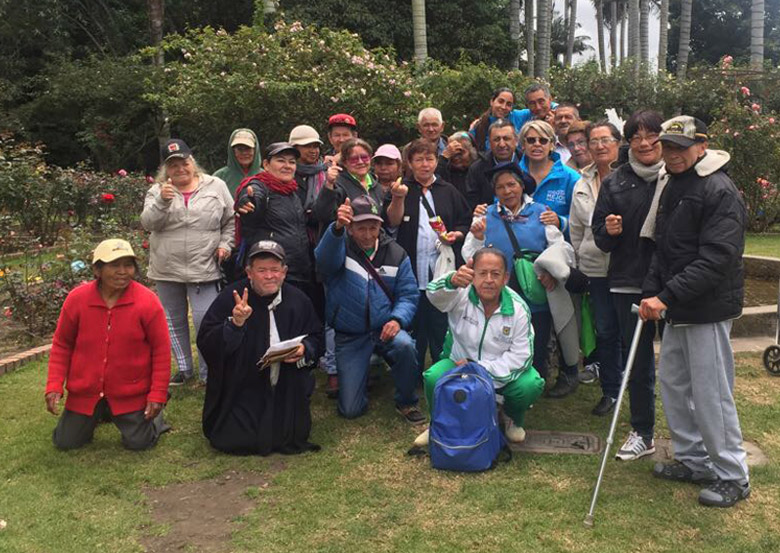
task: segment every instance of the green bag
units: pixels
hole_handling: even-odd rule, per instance
[[[589,292],[582,295],[581,312],[580,346],[582,352],[585,357],[589,356],[596,348],[596,334],[592,303]]]
[[[528,250],[522,250],[519,246],[517,239],[509,223],[505,220],[503,220],[505,227],[513,247],[514,253],[514,270],[522,293],[528,302],[535,305],[544,305],[547,301],[547,295],[546,290],[538,278],[533,267],[533,262],[539,254]]]

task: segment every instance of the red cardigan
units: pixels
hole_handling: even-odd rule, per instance
[[[133,280],[113,308],[109,309],[100,295],[96,281],[91,281],[72,290],[64,302],[54,336],[49,361],[46,393],[53,392],[63,393],[63,383],[67,382],[68,393],[65,407],[74,412],[91,416],[99,399],[106,397],[113,414],[117,415],[143,410],[149,402],[166,403],[171,366],[171,347],[165,313],[155,293]]]

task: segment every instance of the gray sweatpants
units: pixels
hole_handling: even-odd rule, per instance
[[[667,325],[663,335],[658,373],[662,400],[671,436],[675,459],[695,470],[712,470],[721,479],[746,483],[749,477],[745,451],[742,446],[742,436],[733,395],[734,383],[734,359],[729,337],[732,321],[714,323],[676,326]]]
[[[196,335],[199,330],[201,322],[207,310],[218,294],[217,282],[199,283],[185,283],[165,281],[155,281],[157,293],[166,313],[172,347],[172,351],[177,363],[179,371],[190,377],[193,373],[193,361],[188,314],[190,307],[192,311],[192,316]],[[207,379],[207,366],[199,351],[199,375],[202,381]]]

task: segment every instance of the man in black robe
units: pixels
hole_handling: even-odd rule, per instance
[[[314,386],[314,378],[310,370],[322,354],[323,344],[322,327],[311,301],[303,292],[284,282],[287,270],[284,249],[276,242],[265,240],[253,245],[248,256],[246,270],[247,277],[225,288],[210,307],[202,322],[197,343],[209,367],[202,423],[204,433],[214,448],[227,453],[267,455],[272,452],[291,454],[318,450],[319,446],[308,441],[311,428],[310,399]],[[271,345],[306,334],[299,347],[280,362],[262,369],[256,365]]]

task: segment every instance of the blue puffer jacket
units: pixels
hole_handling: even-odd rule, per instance
[[[360,334],[379,330],[391,319],[397,320],[402,328],[409,328],[415,315],[419,296],[418,288],[408,255],[393,239],[382,233],[379,239],[379,245],[372,263],[394,297],[392,303],[381,287],[365,269],[359,258],[364,255],[343,230],[339,232],[335,228],[335,223],[330,223],[315,251],[317,269],[325,284],[327,292],[326,305],[326,322],[337,331],[352,334]]]
[[[554,152],[550,155],[554,163],[547,176],[537,186],[532,198],[535,202],[549,206],[561,219],[561,230],[568,241],[569,238],[569,214],[573,196],[573,190],[575,185],[581,177],[579,173],[563,164],[558,153]],[[525,156],[522,157],[520,165],[524,171],[528,172],[528,164]]]

